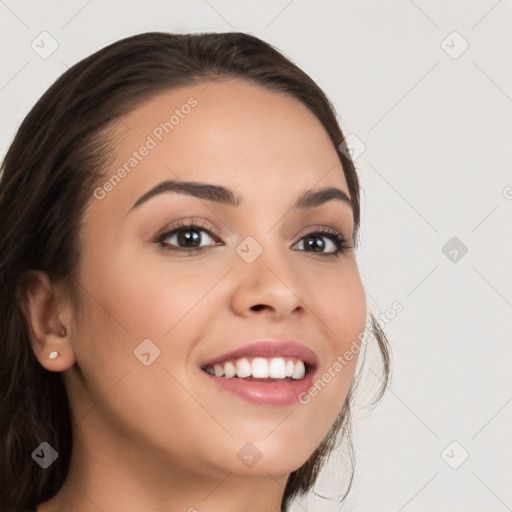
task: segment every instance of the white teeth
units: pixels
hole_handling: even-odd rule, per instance
[[[252,376],[256,378],[269,378],[269,367],[268,363],[266,359],[257,357],[253,359],[251,366],[252,370]]]
[[[295,366],[292,360],[288,360],[286,364],[286,377],[291,377],[293,373]]]
[[[215,375],[215,376],[220,377],[224,376],[224,369],[223,365],[217,364],[213,367]]]
[[[286,377],[286,371],[285,362],[283,358],[275,358],[271,360],[269,370],[269,374],[271,378],[275,378],[282,379]]]
[[[224,364],[224,369],[225,377],[231,378],[235,376],[236,374],[236,369],[232,362],[228,362]]]
[[[284,379],[290,377],[295,380],[304,378],[305,372],[305,365],[303,361],[280,357],[270,358],[256,357],[251,360],[248,358],[241,358],[235,361],[229,361],[223,364],[216,364],[205,369],[206,372],[217,377],[234,378],[232,377],[245,378],[250,377],[266,379],[270,378],[277,379]]]
[[[300,379],[304,377],[305,373],[305,367],[304,363],[300,360],[295,364],[295,367],[292,376],[293,379]]]
[[[236,361],[236,373],[237,377],[241,378],[245,378],[251,376],[251,363],[245,358],[243,358]]]

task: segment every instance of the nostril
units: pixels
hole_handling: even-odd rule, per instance
[[[263,308],[265,308],[265,305],[263,305],[259,304],[261,305],[256,305],[251,308],[252,309],[256,311],[258,311],[262,309]]]

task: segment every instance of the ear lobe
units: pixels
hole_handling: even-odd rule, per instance
[[[20,306],[26,319],[30,334],[32,348],[41,365],[50,371],[62,371],[72,366],[75,361],[74,355],[67,334],[70,328],[63,325],[59,317],[59,299],[56,289],[45,272],[33,270],[26,273],[23,277],[19,287]],[[52,352],[59,352],[59,358],[48,358]]]

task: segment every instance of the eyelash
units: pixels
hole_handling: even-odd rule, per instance
[[[158,235],[155,242],[160,244],[165,250],[189,253],[196,253],[205,249],[207,247],[193,247],[189,248],[177,247],[173,247],[163,241],[181,231],[205,231],[211,238],[218,239],[217,235],[203,224],[198,224],[194,222],[182,222],[173,228]],[[315,251],[308,251],[302,250],[302,252],[311,252],[323,256],[334,256],[339,257],[338,255],[347,251],[353,248],[352,244],[340,233],[336,229],[321,227],[302,236],[297,243],[307,237],[312,237],[316,235],[328,238],[335,244],[336,248],[335,252],[322,253],[324,252],[315,253]],[[208,247],[214,247],[212,245]]]

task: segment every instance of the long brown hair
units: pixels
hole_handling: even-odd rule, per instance
[[[47,371],[38,362],[31,348],[28,327],[22,312],[18,290],[21,276],[30,269],[43,270],[52,280],[64,282],[72,292],[80,251],[77,241],[82,215],[95,185],[101,177],[113,142],[108,136],[111,124],[160,91],[224,78],[241,78],[271,90],[290,95],[300,101],[320,120],[336,149],[344,140],[333,105],[314,81],[274,47],[251,35],[240,33],[175,34],[152,32],[125,38],[102,49],[71,67],[47,90],[22,122],[2,164],[0,187],[0,352],[0,510],[21,512],[51,498],[63,484],[70,464],[73,436],[67,393],[60,373]],[[340,439],[350,438],[352,385],[343,407],[329,433],[305,464],[289,475],[282,501],[282,510],[286,510],[292,499],[312,489],[321,468]],[[359,183],[354,164],[346,151],[338,151],[353,206],[355,243],[360,220]],[[388,381],[390,369],[389,347],[385,335],[372,315],[371,328],[382,356],[384,373],[377,401],[381,398]],[[43,470],[31,460],[31,452],[43,441],[48,442],[60,455],[49,468]],[[349,441],[351,459],[353,463],[353,447]],[[353,465],[346,498],[354,473]]]

